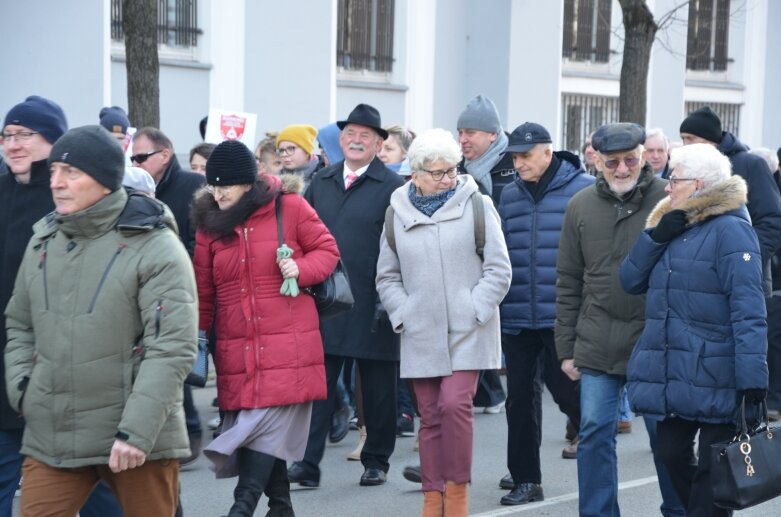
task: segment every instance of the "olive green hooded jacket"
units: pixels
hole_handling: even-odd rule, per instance
[[[14,292],[6,310],[8,341],[5,354],[7,392],[11,406],[23,412],[26,422],[21,453],[55,467],[70,468],[107,463],[116,437],[146,452],[148,460],[186,457],[190,453],[181,400],[183,382],[196,356],[197,307],[194,277],[189,258],[176,233],[176,225],[169,209],[156,200],[119,189],[85,210],[64,216],[52,213],[36,223],[17,277]]]

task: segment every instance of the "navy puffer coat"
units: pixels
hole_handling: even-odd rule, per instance
[[[631,294],[647,293],[645,328],[630,358],[627,374],[630,405],[634,411],[658,420],[673,416],[705,423],[731,423],[735,422],[737,390],[766,389],[768,380],[766,357],[767,341],[766,311],[762,286],[762,268],[759,244],[746,209],[746,183],[740,176],[734,176],[704,190],[701,195],[688,199],[682,209],[687,212],[688,229],[669,243],[660,244],[651,239],[649,230],[643,231],[620,268],[621,285]],[[672,210],[669,198],[664,198],[649,216],[647,227],[655,227],[662,215]]]
[[[503,330],[553,328],[555,323],[556,279],[556,263],[562,224],[568,202],[577,192],[594,183],[594,178],[586,173],[577,157],[567,152],[556,152],[560,165],[537,203],[521,179],[517,179],[503,189],[499,209],[500,216],[513,270],[511,287],[501,306],[501,325]]]

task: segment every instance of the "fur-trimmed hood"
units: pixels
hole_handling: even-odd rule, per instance
[[[741,176],[734,175],[724,181],[715,184],[701,191],[699,195],[689,198],[680,209],[685,211],[688,225],[692,225],[703,222],[710,218],[738,209],[747,203],[747,188],[745,180]],[[669,196],[660,201],[653,210],[646,221],[646,228],[656,227],[663,215],[673,210],[671,206],[671,200]]]

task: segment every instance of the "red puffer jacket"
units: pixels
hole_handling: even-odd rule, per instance
[[[276,261],[276,251],[279,246],[273,201],[257,210],[235,229],[235,234],[221,240],[199,230],[196,235],[194,262],[199,298],[200,328],[208,333],[213,321],[215,325],[217,382],[220,407],[225,410],[234,410],[288,405],[326,398],[324,359],[318,314],[312,297],[302,292],[296,297],[283,296],[279,293],[283,279]],[[339,257],[336,241],[308,203],[298,194],[281,196],[285,243],[294,250],[292,257],[299,267],[298,285],[303,288],[322,282],[334,269]]]

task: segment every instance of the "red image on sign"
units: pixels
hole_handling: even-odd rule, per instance
[[[223,139],[228,140],[234,140],[242,138],[245,130],[247,120],[245,117],[241,117],[237,115],[221,115],[220,120],[220,132]]]

